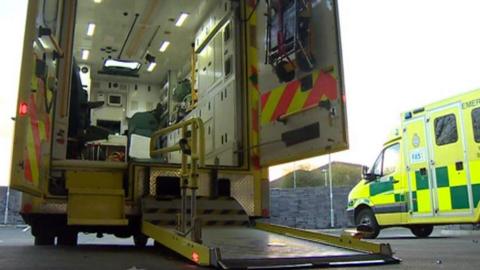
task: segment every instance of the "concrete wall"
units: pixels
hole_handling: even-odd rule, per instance
[[[10,189],[9,204],[7,220],[7,224],[23,224],[23,220],[19,214],[19,211],[21,207],[21,193],[15,190]],[[4,224],[5,218],[4,220],[5,208],[7,195],[7,187],[0,187],[0,224]]]
[[[270,222],[277,224],[299,228],[314,229],[330,228],[330,209],[329,188],[321,187],[304,187],[306,188],[288,189],[271,189],[270,194]],[[345,210],[348,202],[347,201],[348,194],[352,187],[333,187],[333,201],[335,228],[352,226],[349,221]]]

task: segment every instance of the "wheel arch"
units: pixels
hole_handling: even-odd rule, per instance
[[[357,217],[357,216],[360,212],[361,211],[365,209],[367,209],[371,210],[374,215],[375,215],[375,214],[372,207],[367,204],[363,203],[362,203],[358,205],[357,205],[354,210],[354,221],[356,221]]]

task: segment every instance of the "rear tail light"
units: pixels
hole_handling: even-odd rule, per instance
[[[24,116],[28,114],[28,104],[25,102],[21,102],[19,106],[19,114],[20,116]]]

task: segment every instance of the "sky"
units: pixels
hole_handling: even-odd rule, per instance
[[[371,166],[390,131],[399,125],[401,112],[423,106],[429,103],[480,87],[480,22],[478,18],[480,11],[480,1],[472,0],[339,0],[339,4],[345,87],[347,98],[347,108],[350,150],[332,154],[331,160],[356,163]],[[9,65],[0,65],[3,91],[0,95],[0,185],[7,185],[9,178],[13,128],[13,122],[10,118],[15,114],[16,98],[25,16],[25,0],[0,0],[0,25],[4,26],[4,38],[0,45],[2,61]],[[270,178],[274,179],[302,164],[315,168],[326,163],[328,159],[324,156],[270,168]]]
[[[0,0],[0,24],[2,27],[2,39],[0,43],[1,60],[0,69],[1,90],[0,97],[0,186],[8,185],[10,174],[10,170],[13,140],[13,135],[14,121],[10,118],[15,116],[19,78],[20,65],[23,42],[26,12],[26,0]]]

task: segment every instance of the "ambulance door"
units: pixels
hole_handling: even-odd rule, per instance
[[[374,207],[375,214],[399,214],[406,211],[406,206],[404,202],[404,180],[401,173],[400,143],[395,143],[391,145],[388,145],[377,159],[371,172],[378,177],[369,183],[369,188],[370,200]],[[390,216],[390,220],[382,220],[382,217],[377,216],[377,218],[381,224],[384,223],[397,224],[402,223],[401,216]]]
[[[466,160],[465,130],[460,102],[433,110],[428,113],[428,131],[430,139],[431,155],[429,163],[434,176],[435,204],[435,213],[439,215],[464,215],[472,213],[472,193]]]
[[[249,88],[252,92],[251,99],[258,107],[252,108],[251,115],[258,118],[252,120],[252,129],[253,151],[260,151],[259,162],[262,167],[311,157],[347,149],[348,145],[345,101],[337,1],[317,1],[274,0],[270,1],[245,1],[247,5],[246,15],[252,14],[247,21],[247,39]],[[251,11],[256,8],[255,16]]]
[[[50,162],[52,141],[64,140],[56,134],[55,139],[52,133],[54,105],[59,93],[65,92],[66,87],[56,87],[61,83],[58,66],[65,65],[68,59],[67,43],[60,42],[67,31],[67,27],[58,27],[68,20],[73,20],[73,18],[59,15],[74,9],[76,1],[51,1],[50,5],[41,5],[41,1],[28,1],[23,49],[20,72],[17,106],[17,111],[15,117],[15,123],[10,186],[15,189],[39,197],[47,193],[47,184]],[[42,20],[42,16],[50,16],[55,17],[57,13],[62,20],[62,24],[58,24],[54,21]],[[61,69],[67,74],[63,77],[69,77],[68,69]],[[69,85],[67,81],[64,85]]]
[[[403,125],[403,139],[405,162],[405,168],[408,178],[408,193],[409,195],[407,200],[408,206],[408,211],[412,217],[429,217],[433,216],[432,173],[429,166],[429,150],[426,129],[426,117],[422,115],[405,121]]]
[[[44,154],[45,150],[49,148],[49,116],[44,107],[44,99],[47,98],[44,78],[40,71],[45,69],[44,62],[35,51],[33,46],[37,31],[35,22],[39,6],[37,1],[29,1],[26,18],[25,33],[21,65],[17,104],[17,110],[15,118],[14,141],[12,158],[11,177],[10,186],[15,189],[37,196],[42,196],[42,180],[46,179],[42,174],[46,156]]]
[[[480,102],[472,108],[467,105],[464,105],[465,120],[466,126],[466,133],[468,154],[468,158],[471,181],[472,186],[473,204],[473,209],[478,208],[480,200]]]

